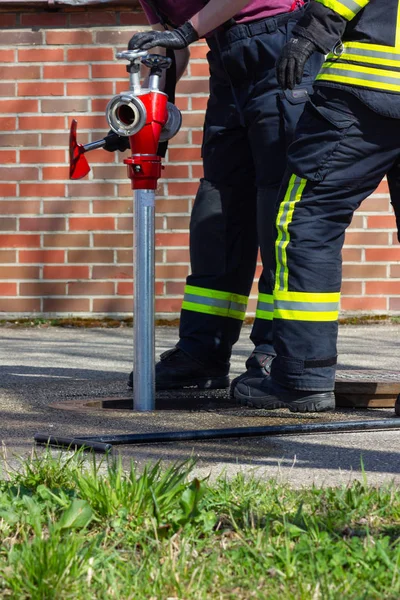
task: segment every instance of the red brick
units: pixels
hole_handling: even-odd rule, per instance
[[[0,181],[9,181],[38,180],[38,169],[35,167],[19,167],[9,166],[7,167],[0,167]]]
[[[366,285],[365,292],[368,295],[387,295],[385,296],[394,295],[400,295],[400,281],[369,281],[364,285]]]
[[[358,210],[360,212],[388,212],[389,208],[389,198],[378,198],[371,196],[363,202]]]
[[[19,95],[22,96],[31,96],[35,97],[52,96],[64,96],[64,82],[35,82],[25,83],[19,83],[18,87]]]
[[[169,196],[188,196],[192,197],[196,195],[198,188],[198,182],[168,182],[168,192]]]
[[[15,263],[17,259],[17,254],[15,250],[0,250],[0,264],[9,263]]]
[[[43,243],[44,247],[61,247],[63,248],[84,247],[84,248],[89,246],[90,239],[89,234],[84,234],[70,233],[62,234],[58,233],[56,234],[48,234],[43,236]]]
[[[114,185],[109,183],[103,183],[80,181],[79,184],[68,184],[68,196],[79,197],[89,197],[98,198],[104,196],[115,196]]]
[[[186,217],[168,217],[167,220],[167,224],[166,229],[169,230],[186,230],[189,228],[189,224],[190,218],[185,216]]]
[[[109,45],[114,46],[119,45],[126,47],[129,41],[132,36],[133,32],[129,30],[122,30],[119,28],[115,30],[106,30],[99,31],[95,34],[95,38],[96,44],[101,45]]]
[[[44,147],[54,147],[58,146],[65,150],[68,146],[69,136],[66,132],[62,133],[49,133],[43,132],[41,138],[42,136],[42,141],[41,145]],[[78,141],[83,144],[87,143],[89,141],[89,137],[88,133],[82,132],[78,130]]]
[[[377,215],[375,216],[368,216],[367,223],[368,229],[396,229],[396,223],[394,215]]]
[[[190,64],[190,76],[193,77],[208,77],[209,75],[209,68],[208,63],[204,62],[201,62],[197,63],[192,60]]]
[[[0,96],[7,97],[16,96],[16,85],[15,83],[7,82],[0,82]]]
[[[62,98],[53,98],[49,99],[45,99],[41,100],[41,113],[55,113],[59,114],[63,113],[80,112],[87,112],[89,108],[89,100],[82,98],[70,98],[66,99]]]
[[[93,47],[89,48],[71,48],[67,50],[67,58],[68,62],[81,62],[90,63],[98,61],[110,61],[114,60],[115,56],[115,52],[114,48],[108,47]]]
[[[199,79],[191,79],[187,78],[189,79],[184,79],[179,82],[177,88],[177,93],[185,95],[186,94],[190,95],[202,93],[207,94],[209,93],[209,83],[208,79],[201,80]]]
[[[362,293],[362,282],[360,281],[343,281],[341,290],[342,296],[348,296],[361,295]]]
[[[17,194],[16,188],[16,184],[14,184],[0,183],[0,194],[3,198],[6,197],[15,197]],[[0,209],[1,211],[1,207],[6,204],[10,205],[7,203],[0,202]],[[9,210],[13,207],[9,206]]]
[[[189,98],[186,96],[178,96],[177,98],[176,96],[175,104],[180,111],[188,111],[189,109]]]
[[[0,312],[12,314],[19,313],[31,313],[40,311],[40,299],[36,298],[12,298],[8,299],[2,298],[0,301]]]
[[[62,313],[89,312],[90,308],[90,300],[83,298],[73,298],[68,297],[64,298],[43,298],[43,312]]]
[[[385,278],[387,269],[386,265],[362,264],[354,265],[344,264],[343,267],[343,278],[360,279],[368,279]]]
[[[14,62],[15,60],[15,53],[13,49],[7,50],[3,49],[1,50],[0,51],[0,63],[10,62]],[[3,19],[5,15],[3,14],[1,15],[0,16],[0,21],[3,22]],[[4,26],[2,22],[2,24],[3,28]]]
[[[64,50],[61,48],[28,48],[30,49],[18,48],[18,63],[25,62],[38,62],[42,63],[49,62],[59,62],[64,60]]]
[[[35,164],[54,163],[63,163],[65,160],[65,150],[57,150],[48,148],[50,149],[20,150],[20,163],[31,163]]]
[[[185,279],[189,273],[189,267],[186,265],[156,265],[156,279]]]
[[[0,134],[0,146],[3,147],[11,146],[12,147],[28,147],[30,146],[37,147],[39,143],[39,134],[26,134],[25,132],[20,134],[15,134],[14,132],[7,134]]]
[[[37,13],[32,13],[22,14],[20,17],[21,25],[25,27],[27,26],[32,27],[38,27],[42,28],[47,27],[63,27],[67,26],[67,15],[60,13],[46,13],[41,11]]]
[[[122,79],[126,80],[127,75],[125,63],[121,63],[92,65],[92,77],[95,78],[118,79]]]
[[[7,214],[14,214],[18,215],[23,214],[38,214],[40,210],[40,202],[38,201],[24,200],[26,199],[20,200],[17,199],[12,202],[6,201],[0,201],[0,214],[4,215]],[[3,197],[7,194],[2,194],[2,189],[9,186],[14,188],[14,184],[0,184],[0,193]],[[8,190],[3,190],[8,192]]]
[[[109,96],[111,97],[113,93],[113,82],[93,81],[86,82],[75,82],[67,83],[67,95],[70,96]]]
[[[195,110],[205,110],[207,106],[208,98],[206,97],[193,97],[192,100],[192,109]]]
[[[345,242],[347,246],[356,245],[366,246],[373,245],[387,245],[388,241],[388,234],[383,232],[374,232],[362,231],[358,232],[348,231],[346,233]]]
[[[89,76],[89,65],[52,65],[50,66],[44,66],[43,79],[55,79],[59,80],[78,79],[87,79]]]
[[[128,247],[128,248],[132,246],[132,234],[122,233],[112,233],[102,234],[93,234],[93,244],[95,247],[110,248],[115,248]]]
[[[28,80],[35,80],[40,78],[40,66],[36,65],[22,66],[9,65],[5,66],[0,66],[0,76],[3,81]]]
[[[168,313],[173,312],[177,313],[180,312],[182,303],[182,298],[180,297],[175,299],[173,298],[157,298],[155,302],[155,308],[156,312],[163,313]]]
[[[71,263],[95,264],[110,263],[114,263],[114,250],[84,249],[78,250],[68,250],[68,262]]]
[[[400,265],[390,265],[390,277],[393,278],[400,278]]]
[[[132,200],[121,200],[118,199],[114,200],[93,200],[93,213],[99,213],[108,214],[113,213],[115,214],[132,213],[133,205]]]
[[[62,31],[58,30],[52,31],[46,31],[46,43],[50,45],[57,45],[61,46],[68,45],[75,45],[79,46],[93,43],[93,33],[89,30],[85,30],[80,29],[73,31]]]
[[[132,279],[133,275],[133,270],[131,266],[108,265],[94,265],[92,272],[92,279],[103,279],[107,280],[120,279]]]
[[[0,164],[12,164],[16,162],[16,152],[12,150],[0,150]]]
[[[199,180],[204,177],[204,172],[203,165],[193,165],[192,168],[192,177]]]
[[[93,311],[103,313],[105,312],[110,313],[127,313],[132,314],[132,298],[121,298],[112,297],[108,298],[93,298]]]
[[[95,112],[100,112],[104,114],[109,100],[108,98],[102,98],[98,99],[93,97],[92,102],[92,111]],[[114,156],[114,153],[110,153],[102,151],[102,154],[105,155]],[[98,150],[97,153],[100,153],[100,150]]]
[[[19,248],[40,247],[40,235],[32,235],[4,234],[0,234],[0,248]]]
[[[2,30],[1,35],[1,44],[6,47],[12,48],[20,45],[31,46],[39,45],[43,44],[44,37],[43,32],[39,31],[30,31],[24,30],[10,31]]]
[[[86,231],[109,230],[115,230],[115,219],[112,217],[69,217],[69,231]]]
[[[201,160],[200,149],[194,148],[175,148],[169,150],[169,162],[186,162],[199,161]]]
[[[345,297],[341,299],[341,310],[360,311],[364,311],[379,310],[386,311],[387,307],[387,303],[386,298],[368,297]]]
[[[116,18],[116,13],[112,11],[107,12],[93,11],[89,11],[83,13],[71,14],[70,19],[70,27],[83,26],[87,26],[94,27],[92,26],[117,25]]]
[[[188,249],[183,248],[181,249],[168,249],[166,252],[166,261],[169,263],[189,263],[190,259],[190,254]]]
[[[388,184],[386,180],[383,180],[375,191],[375,193],[381,193],[379,194],[388,193],[389,191]]]
[[[155,242],[156,246],[187,246],[189,241],[189,233],[157,233],[155,237]]]
[[[0,279],[22,280],[23,279],[37,279],[39,276],[39,267],[27,266],[20,266],[14,265],[12,266],[4,266],[0,267]]]
[[[176,136],[170,140],[169,145],[170,148],[173,148],[179,146],[185,145],[189,143],[189,131],[187,130],[183,130],[181,129]],[[192,134],[196,133],[198,132],[192,132],[194,133]]]
[[[400,247],[386,247],[388,248],[372,249],[365,249],[366,262],[395,262],[400,261]]]
[[[7,283],[0,283],[0,296],[16,296],[17,294],[17,283],[5,282]]]
[[[65,129],[65,116],[21,116],[19,119],[19,125],[21,129],[26,130],[38,130],[42,131],[44,130]]]
[[[4,114],[5,113],[15,113],[34,112],[32,113],[38,112],[39,105],[38,100],[34,99],[26,99],[16,98],[14,99],[0,100],[0,112]]]
[[[62,263],[66,262],[65,261],[65,250],[19,250],[19,263],[32,264]]]
[[[191,55],[191,59],[205,59],[206,56],[208,51],[208,47],[204,42],[200,42],[191,45],[190,50]]]
[[[185,282],[166,282],[166,293],[167,295],[178,296],[183,296],[184,292],[185,284]]]
[[[114,282],[96,282],[90,281],[88,282],[70,282],[68,285],[68,295],[77,295],[87,296],[102,295],[106,296],[114,294]]]
[[[20,283],[20,296],[39,296],[43,297],[48,296],[61,296],[65,295],[66,291],[66,283],[54,282],[49,282],[38,281],[34,282]]]
[[[17,229],[17,223],[16,218],[8,218],[2,217],[0,220],[0,231],[10,231],[15,232]]]
[[[132,296],[133,294],[133,281],[125,281],[121,282],[117,282],[117,295],[127,295]]]
[[[43,232],[52,231],[65,231],[66,225],[64,218],[33,217],[31,218],[20,218],[20,231],[39,231]]]
[[[147,25],[148,23],[146,16],[142,13],[129,12],[125,13],[121,13],[120,18],[120,22],[122,26],[133,25]]]
[[[204,114],[202,113],[198,113],[190,112],[188,113],[183,113],[182,116],[182,127],[199,127],[197,128],[203,127],[204,123]]]
[[[11,13],[7,14],[8,13],[2,13],[0,17],[1,25],[2,28],[9,27],[15,27],[16,23],[16,14]]]
[[[389,310],[392,311],[400,311],[400,298],[389,298]]]
[[[360,249],[352,248],[348,248],[344,247],[342,252],[343,262],[360,262],[362,258],[362,250]]]
[[[108,127],[104,113],[99,115],[80,115],[78,120],[80,130],[89,129],[91,130],[96,129],[103,129],[105,133],[105,131]],[[125,174],[126,177],[126,171]],[[104,154],[104,149],[103,152]]]
[[[55,183],[47,184],[46,183],[40,184],[26,183],[28,184],[20,184],[20,192],[21,196],[30,197],[65,197],[65,184],[53,184]]]
[[[15,131],[16,127],[16,118],[14,117],[0,117],[0,130],[5,131]]]
[[[43,271],[43,279],[56,279],[54,280],[63,279],[73,279],[71,280],[80,279],[87,279],[89,276],[89,266],[63,265],[51,266],[45,265]]]
[[[43,175],[43,179],[46,181],[51,180],[56,180],[67,181],[69,178],[69,167],[65,166],[66,167],[60,167],[53,166],[49,167],[44,167],[42,171]],[[59,161],[62,162],[64,161]]]
[[[168,164],[162,172],[162,179],[189,179],[189,166],[185,165],[174,165]]]
[[[87,214],[90,210],[90,205],[88,201],[74,200],[71,199],[67,200],[45,200],[43,203],[43,214],[72,214],[76,213]]]
[[[189,213],[189,204],[188,200],[178,199],[156,199],[156,208],[157,214],[185,213]]]
[[[116,229],[122,231],[120,230],[127,231],[132,231],[133,229],[133,221],[132,216],[127,216],[129,217],[119,217],[117,220],[117,225]],[[157,218],[156,221],[155,227],[157,230]]]

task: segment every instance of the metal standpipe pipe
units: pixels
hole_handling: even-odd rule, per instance
[[[155,407],[155,293],[154,285],[155,273],[155,193],[152,189],[134,190],[134,251],[133,255],[134,273],[134,315],[133,338],[134,357],[133,364],[133,394],[134,410],[141,411],[152,411]]]

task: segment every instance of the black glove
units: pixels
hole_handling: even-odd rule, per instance
[[[129,137],[117,135],[113,130],[110,130],[105,138],[106,143],[103,147],[103,149],[109,152],[114,152],[118,150],[122,152],[130,148]]]
[[[128,50],[137,50],[135,49],[147,50],[158,46],[173,49],[183,49],[200,38],[190,22],[186,22],[185,24],[172,31],[151,31],[136,33],[130,40],[128,46]]]
[[[318,47],[311,41],[305,38],[300,37],[293,38],[285,45],[277,62],[276,69],[278,82],[282,89],[294,89],[296,84],[300,84],[302,79],[306,62],[314,52],[318,51]]]

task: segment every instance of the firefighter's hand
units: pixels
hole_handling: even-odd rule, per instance
[[[168,31],[155,31],[157,30],[136,33],[130,40],[128,46],[129,51],[138,49],[143,50],[148,50],[154,47],[160,47],[172,49],[181,49],[185,48],[195,41],[199,39],[197,32],[189,21],[188,22],[174,30]]]
[[[318,51],[317,47],[314,43],[307,39],[302,37],[293,38],[285,45],[277,62],[276,69],[278,82],[282,89],[293,89],[296,84],[300,84],[302,79],[306,62],[314,52]]]
[[[109,152],[113,152],[117,151],[123,152],[130,147],[129,138],[130,137],[120,136],[111,130],[110,130],[105,138],[106,142],[103,149]]]

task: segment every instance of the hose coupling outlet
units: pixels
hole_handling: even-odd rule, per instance
[[[128,137],[136,134],[143,128],[146,123],[147,115],[146,109],[142,101],[132,92],[123,92],[110,100],[106,108],[106,118],[111,129],[120,136],[124,136]]]

